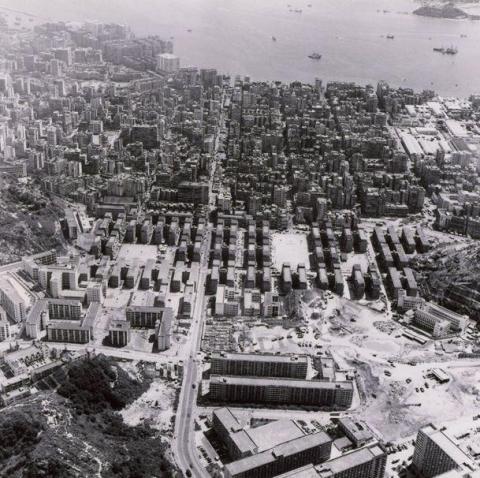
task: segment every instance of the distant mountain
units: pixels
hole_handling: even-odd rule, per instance
[[[451,19],[466,19],[471,17],[468,14],[459,8],[454,6],[454,5],[450,3],[442,6],[436,6],[432,5],[428,6],[423,6],[417,9],[413,13],[416,15],[429,17]]]

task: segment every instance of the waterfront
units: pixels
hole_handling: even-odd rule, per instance
[[[111,0],[100,5],[92,0],[87,0],[73,4],[64,0],[3,0],[2,5],[56,20],[95,20],[128,23],[137,35],[156,34],[166,38],[174,37],[175,53],[181,57],[183,66],[214,67],[225,73],[247,75],[256,80],[311,81],[315,79],[356,81],[361,84],[374,83],[383,78],[393,85],[405,85],[419,90],[431,88],[444,95],[467,96],[472,93],[480,93],[479,75],[480,71],[480,22],[465,20],[448,20],[420,17],[410,14],[419,4],[409,0],[244,0],[240,2],[233,0]],[[433,52],[433,47],[458,46],[458,54],[453,56]],[[311,60],[306,56],[316,51],[323,55],[320,61]],[[301,9],[303,13],[294,13],[292,9]],[[394,39],[386,39],[389,34],[394,35]]]

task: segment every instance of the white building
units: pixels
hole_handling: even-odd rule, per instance
[[[415,309],[414,324],[432,333],[432,336],[436,338],[441,338],[451,334],[463,332],[468,324],[468,317],[456,313],[437,304],[430,302],[428,302]]]
[[[169,73],[173,73],[179,70],[180,66],[180,58],[175,55],[168,53],[165,53],[157,55],[157,70],[162,72]]]
[[[31,303],[31,298],[18,282],[12,277],[2,277],[0,281],[0,304],[4,309],[9,317],[16,322],[19,322],[25,319],[27,310]]]
[[[222,285],[217,288],[215,307],[215,315],[220,316],[236,316],[240,314],[240,304],[234,288]]]
[[[104,299],[104,296],[102,283],[96,282],[90,282],[88,285],[86,292],[87,298],[87,303],[90,304],[93,302],[96,302],[103,303]]]
[[[6,339],[10,338],[10,325],[8,321],[6,311],[0,305],[0,341],[8,340]]]

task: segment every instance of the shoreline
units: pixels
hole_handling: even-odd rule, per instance
[[[450,98],[467,99],[474,95],[480,94],[480,86],[470,84],[475,76],[473,69],[471,75],[462,75],[462,70],[465,70],[465,58],[470,62],[471,50],[471,42],[465,43],[468,56],[463,55],[463,42],[459,45],[460,59],[445,60],[442,64],[434,60],[435,70],[447,68],[452,65],[451,71],[457,74],[444,77],[452,82],[448,84],[437,84],[436,78],[441,76],[437,75],[434,83],[428,81],[428,76],[417,73],[418,69],[414,69],[418,59],[411,64],[399,59],[398,63],[402,65],[402,70],[398,71],[394,69],[378,73],[377,64],[372,64],[368,72],[358,71],[358,76],[354,73],[339,71],[344,69],[335,58],[344,58],[343,63],[347,62],[348,58],[344,57],[342,52],[336,53],[330,37],[326,39],[330,44],[324,59],[318,67],[318,71],[309,72],[310,67],[298,61],[294,71],[299,71],[296,79],[284,74],[284,65],[274,56],[270,74],[266,69],[241,58],[238,61],[240,68],[233,69],[230,61],[226,60],[213,63],[203,59],[202,55],[197,55],[194,49],[190,50],[186,45],[186,39],[176,33],[174,42],[175,52],[182,60],[182,67],[214,68],[221,73],[233,78],[238,75],[243,76],[249,76],[253,81],[262,82],[281,81],[288,84],[297,81],[314,84],[315,78],[320,78],[324,84],[331,82],[352,82],[360,85],[375,84],[385,79],[390,85],[399,88],[409,88],[415,91],[432,90],[441,98]],[[89,22],[109,23],[100,19],[61,20],[34,14],[29,11],[12,8],[0,4],[0,12],[8,12],[36,19],[35,23],[29,24],[30,30],[36,23],[49,22],[80,23]],[[129,25],[136,37],[152,34],[167,38],[170,34],[159,28],[153,33],[149,30],[144,32],[134,23],[122,22]],[[408,49],[413,38],[406,33],[402,39],[402,33],[395,32],[396,44],[401,43],[400,55],[403,48]],[[422,51],[421,58],[425,55],[425,64],[430,63],[430,47],[428,51]],[[449,44],[450,40],[438,39],[439,44]],[[399,51],[397,46],[391,41],[395,55]],[[425,38],[419,38],[418,42],[423,43],[423,50],[425,50]],[[468,39],[474,37],[467,27]],[[468,4],[471,8],[476,7],[480,8],[480,3],[472,5]],[[434,21],[433,17],[416,16]],[[443,18],[437,18],[444,21],[457,19]],[[406,77],[413,73],[413,79]],[[339,45],[339,49],[344,49],[344,45]],[[383,50],[381,54],[390,54]],[[205,42],[203,37],[200,42]],[[172,28],[177,28],[174,24]],[[195,57],[195,61],[190,60]]]

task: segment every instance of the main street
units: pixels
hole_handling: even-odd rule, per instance
[[[194,431],[194,412],[196,405],[196,396],[198,392],[197,381],[198,375],[197,354],[200,349],[203,322],[202,318],[205,307],[205,284],[208,271],[208,251],[211,234],[211,225],[206,235],[202,260],[197,287],[197,292],[189,342],[185,345],[190,347],[189,354],[184,366],[184,376],[177,409],[174,438],[172,447],[178,464],[183,471],[190,470],[194,477],[209,477],[208,473],[204,469],[200,462],[196,449]]]
[[[202,246],[202,256],[196,293],[196,298],[189,341],[187,345],[190,349],[184,367],[184,376],[177,409],[174,438],[172,447],[177,463],[185,473],[188,469],[193,477],[210,477],[200,461],[195,442],[194,425],[196,405],[198,375],[201,370],[196,364],[202,361],[196,357],[200,349],[203,327],[203,314],[206,308],[205,284],[208,271],[208,265],[211,236],[213,226],[209,222],[206,237]],[[220,142],[220,132],[224,125],[224,114],[221,112],[215,142],[213,162],[210,166],[209,177],[209,191],[208,214],[215,208],[215,196],[212,190],[213,182],[217,164],[217,154]]]

